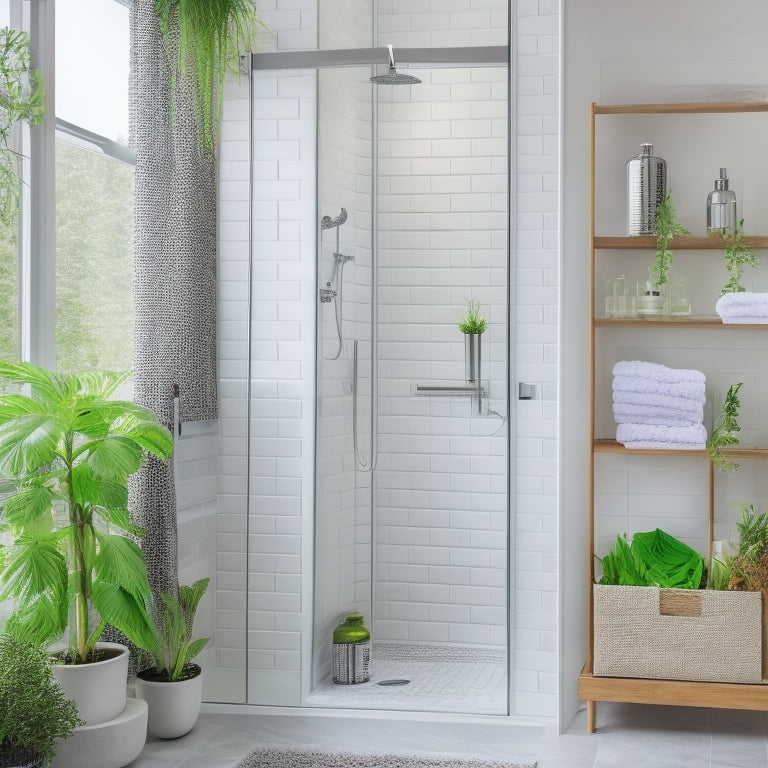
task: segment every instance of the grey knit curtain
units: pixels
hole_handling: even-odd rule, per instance
[[[170,51],[165,48],[155,11],[155,0],[133,0],[130,15],[131,61],[129,94],[131,142],[136,153],[134,233],[135,267],[135,354],[134,373],[136,402],[153,410],[164,425],[172,426],[174,386],[178,385],[180,421],[210,420],[217,417],[216,356],[216,159],[199,151],[194,82],[170,74],[169,61],[175,66],[178,37],[171,28]],[[178,576],[176,501],[172,461],[164,462],[153,459],[131,479],[130,502],[132,519],[147,530],[143,545],[153,592],[175,592]],[[172,87],[176,87],[172,110],[170,96]]]

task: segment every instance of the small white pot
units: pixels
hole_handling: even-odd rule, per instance
[[[64,691],[66,698],[75,700],[80,717],[86,721],[86,725],[95,725],[109,721],[121,714],[126,707],[129,653],[127,647],[116,643],[101,642],[96,644],[97,649],[120,651],[117,655],[107,660],[88,664],[52,664],[54,677]]]
[[[163,739],[176,738],[188,733],[194,726],[199,715],[202,698],[202,670],[195,677],[177,682],[157,682],[136,677],[135,686],[136,696],[146,701],[148,706],[148,730],[150,734]]]

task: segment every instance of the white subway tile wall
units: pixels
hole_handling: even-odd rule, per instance
[[[470,296],[480,302],[490,324],[483,338],[483,379],[489,383],[490,408],[506,416],[507,192],[507,67],[408,69],[423,81],[419,86],[377,88],[379,177],[379,448],[374,505],[376,551],[374,633],[375,640],[507,647],[507,428],[500,415],[476,413],[477,403],[466,398],[414,397],[416,383],[464,382],[464,338],[456,326]],[[443,587],[437,606],[423,598],[429,586]]]
[[[496,383],[505,377],[503,313],[503,269],[495,255],[505,247],[505,189],[499,180],[505,169],[505,83],[461,77],[435,69],[419,103],[394,103],[380,136],[390,147],[378,170],[390,186],[382,197],[387,265],[380,276],[381,326],[392,336],[380,339],[381,486],[376,500],[382,510],[379,546],[391,557],[377,598],[396,611],[383,626],[391,639],[439,638],[447,642],[504,644],[503,623],[505,554],[482,529],[499,532],[506,524],[503,499],[504,437],[489,434],[493,419],[471,417],[467,403],[410,398],[410,383],[426,374],[433,379],[463,379],[461,347],[450,338],[462,296],[477,292],[493,310],[489,376]],[[306,552],[311,546],[314,355],[314,189],[302,182],[307,167],[314,168],[315,73],[282,73],[280,77],[258,76],[254,84],[254,303],[251,314],[251,408],[248,702],[300,704],[304,615],[312,599]],[[559,20],[557,3],[528,1],[516,3],[516,62],[512,223],[514,259],[513,379],[537,383],[537,400],[514,402],[513,513],[514,713],[554,715],[556,707],[557,441],[558,310]],[[237,594],[245,589],[246,456],[248,247],[247,208],[243,208],[249,135],[246,85],[228,89],[221,154],[222,200],[220,211],[221,412],[219,446],[217,617],[214,652],[218,679],[242,685],[246,618]],[[504,44],[507,33],[507,2],[467,0],[381,0],[378,4],[379,44],[424,46]],[[282,50],[315,47],[315,0],[259,3],[262,16],[276,32],[274,45]],[[448,269],[433,269],[435,253],[463,274],[459,284]],[[430,603],[429,615],[414,620],[405,607]],[[480,239],[463,234],[471,224],[480,225]],[[221,700],[240,700],[221,684]],[[355,490],[355,504],[365,504],[365,488]],[[369,547],[355,535],[357,557]],[[418,334],[428,325],[435,333],[429,340]],[[415,153],[428,141],[430,154]],[[424,318],[423,306],[437,307]]]

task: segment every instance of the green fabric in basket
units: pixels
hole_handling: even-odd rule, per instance
[[[655,531],[635,533],[630,546],[625,537],[619,536],[613,548],[601,561],[603,572],[599,584],[616,584],[630,586],[656,586],[664,588],[698,589],[701,585],[704,569],[704,560],[701,554],[672,536],[657,528]]]

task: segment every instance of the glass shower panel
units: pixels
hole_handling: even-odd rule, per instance
[[[318,250],[316,453],[315,565],[313,687],[328,677],[331,670],[331,640],[333,629],[349,612],[360,612],[371,621],[371,471],[374,454],[372,442],[372,335],[373,331],[372,268],[373,176],[370,67],[353,67],[318,72]]]
[[[508,175],[508,72],[506,67],[406,69],[422,80],[422,85],[370,87],[368,68],[319,73],[318,165],[318,317],[315,613],[312,706],[352,707],[503,714],[508,711],[509,524],[508,347],[509,310]],[[352,610],[364,613],[373,638],[372,679],[369,685],[335,686],[329,681],[332,627]],[[425,387],[465,387],[464,340],[456,325],[469,299],[478,301],[489,325],[482,338],[481,401],[470,393],[437,396],[423,393]],[[371,404],[375,414],[375,430],[369,426]]]

